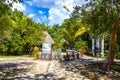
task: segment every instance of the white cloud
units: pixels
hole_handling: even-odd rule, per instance
[[[49,11],[49,17],[48,18],[50,22],[49,21],[49,25],[57,24],[61,24],[62,23],[64,19],[69,18],[69,17],[68,13],[64,12],[63,13],[60,9],[56,8],[51,8]]]
[[[22,3],[14,3],[13,5],[13,9],[17,8],[16,9],[27,13],[28,15],[29,13],[28,17],[33,18],[35,21],[40,22],[46,22],[50,25],[57,24],[61,25],[61,23],[65,20],[63,19],[69,18],[70,13],[74,10],[73,9],[74,6],[79,4],[79,5],[83,3],[85,1],[83,0],[32,0],[24,2],[28,4],[28,6]],[[47,13],[42,11],[41,10],[37,11],[39,14],[39,15],[34,12],[29,12],[33,10],[26,10],[26,7],[27,9],[29,5],[32,6],[36,7],[35,6],[42,8],[48,8],[49,12],[48,10],[48,15],[44,15]],[[69,12],[64,8],[62,7],[65,6],[69,9],[70,12]],[[30,14],[31,13],[33,14]]]
[[[34,14],[29,14],[28,17],[30,18],[32,18],[36,15]]]
[[[18,3],[14,2],[13,5],[12,10],[16,9],[20,11],[25,11],[26,7],[26,6],[21,3]]]
[[[42,21],[38,18],[35,19],[37,23],[41,23]]]
[[[37,5],[39,7],[46,8],[50,8],[54,6],[54,1],[56,0],[33,0],[33,3]]]
[[[26,3],[28,3],[31,7],[33,3],[30,1],[26,1]]]
[[[46,22],[47,21],[47,17],[45,15],[41,16],[41,18],[42,22]]]
[[[61,25],[61,23],[65,20],[63,19],[69,18],[70,13],[74,10],[73,9],[74,6],[79,4],[80,5],[79,1],[80,3],[80,0],[56,0],[55,2],[55,6],[51,7],[49,10],[49,17],[48,18],[50,22],[49,21],[49,25],[57,24]],[[63,6],[67,6],[67,8],[68,8],[70,12],[69,12],[63,8]]]
[[[34,20],[38,23],[46,22],[48,20],[46,16],[44,15],[40,17],[35,17]]]
[[[5,0],[5,3],[8,4],[14,2],[11,0]]]
[[[44,14],[44,12],[40,10],[39,12],[38,10],[39,14]]]

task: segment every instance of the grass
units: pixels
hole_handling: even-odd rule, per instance
[[[0,55],[0,58],[15,58],[20,56],[6,56],[2,55],[4,56]]]
[[[29,55],[23,55],[18,57],[24,57],[31,58],[35,58],[35,56]]]
[[[35,58],[35,56],[27,55],[15,56],[10,56],[0,55],[0,58],[15,58],[22,57],[31,58]]]

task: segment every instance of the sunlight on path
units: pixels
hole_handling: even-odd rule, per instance
[[[33,74],[31,75],[38,74],[43,74],[47,72],[48,66],[50,62],[48,61],[41,61],[37,60],[34,62],[35,64],[32,70],[30,70],[29,74]]]
[[[90,80],[84,77],[85,76],[80,75],[79,71],[75,70],[75,68],[67,64],[63,62],[63,63],[58,62],[60,61],[55,60],[49,61],[39,60],[35,60],[27,58],[14,58],[10,59],[1,59],[0,62],[0,79],[5,80],[9,79],[12,80],[37,80],[35,79],[40,80],[60,80],[58,79],[63,80],[79,80],[85,78],[84,80]],[[71,68],[71,70],[68,70],[67,67],[70,66]]]
[[[79,71],[78,71],[73,68],[72,69],[72,71],[66,69],[67,66],[69,66],[69,65],[65,65],[65,63],[61,64],[63,63],[59,63],[59,61],[53,60],[51,61],[35,61],[35,66],[33,68],[28,74],[32,74],[34,76],[37,74],[39,74],[39,79],[43,79],[42,80],[45,78],[49,80],[54,80],[52,79],[59,80],[57,79],[68,80],[79,80],[85,78],[84,80],[90,80],[79,74]],[[72,67],[72,65],[70,66]]]

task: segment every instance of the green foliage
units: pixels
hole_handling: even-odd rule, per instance
[[[13,11],[6,5],[2,3],[0,3],[1,4],[0,7],[1,8],[0,11],[0,17],[1,15],[0,20],[0,52],[6,52],[8,56],[9,55],[18,55],[25,54],[22,52],[25,52],[26,48],[29,49],[30,49],[31,46],[40,46],[43,40],[44,40],[44,36],[42,32],[42,30],[39,24],[36,23],[31,19],[27,17],[21,12],[17,11],[18,10]],[[6,8],[6,10],[3,9]]]
[[[19,58],[23,57],[30,58],[35,58],[35,56],[29,55],[16,56],[12,56],[8,55],[10,56],[0,55],[0,58],[18,58],[19,56]]]
[[[7,15],[11,13],[11,11],[8,5],[4,4],[0,2],[0,17],[4,15]]]
[[[55,43],[53,45],[53,49],[56,50],[59,48],[61,48],[63,45],[62,38],[63,40],[62,28],[58,25],[54,25],[48,30],[50,31],[48,31],[51,36],[53,39]]]
[[[74,9],[70,16],[71,18],[78,19],[81,17],[80,12],[81,7],[77,5],[74,7],[73,6]]]
[[[0,56],[0,58],[12,58],[21,57],[19,56],[2,56],[4,55]]]
[[[119,3],[120,1],[116,0],[105,0],[107,1],[101,0],[91,0],[91,1],[87,3],[81,7],[82,13],[81,11],[82,19],[83,23],[84,23],[88,24],[91,29],[90,29],[93,34],[95,35],[99,35],[104,33],[109,32],[109,35],[113,30],[117,29],[118,32],[120,26],[119,23],[120,23],[119,21],[120,15],[119,17],[120,11]]]
[[[0,4],[1,3],[7,2],[7,5],[11,7],[11,5],[12,7],[14,2],[19,3],[17,2],[22,2],[24,0],[0,0]]]
[[[78,34],[76,33],[78,30],[80,25],[77,24],[79,23],[75,24],[76,22],[78,22],[73,19],[67,19],[63,22],[62,27],[63,28],[62,31],[65,41],[65,43],[69,45],[68,46],[69,48],[73,48],[76,40],[78,38],[74,35]]]
[[[57,24],[56,24],[52,26],[45,25],[43,22],[41,25],[40,23],[40,25],[42,29],[43,30],[48,32],[54,41],[54,43],[52,47],[55,52],[57,49],[62,47],[64,42],[61,40],[63,40],[62,27],[61,27]]]
[[[79,49],[83,47],[86,48],[87,48],[88,44],[87,41],[80,40],[76,42],[74,46],[75,49],[79,51]]]
[[[35,47],[33,52],[32,55],[33,56],[37,59],[39,59],[39,53],[40,51],[38,47]]]
[[[117,52],[116,55],[116,59],[120,59],[120,52]]]
[[[102,34],[104,34],[106,32],[110,33],[109,48],[109,52],[107,56],[105,63],[104,61],[103,69],[106,70],[110,70],[111,67],[110,67],[113,61],[114,61],[116,49],[116,45],[118,32],[120,28],[120,0],[90,0],[87,4],[83,5],[81,14],[82,14],[82,16],[83,22],[89,25],[90,25],[91,31],[91,33],[95,35],[96,36]]]
[[[80,6],[75,6],[73,12],[71,14],[69,19],[65,19],[62,25],[62,33],[64,37],[64,42],[65,40],[64,45],[66,48],[69,48],[71,49],[75,47],[77,48],[77,44],[80,44],[80,40],[82,35],[86,32],[89,31],[89,27],[88,29],[87,27],[84,23],[83,25],[80,14]]]

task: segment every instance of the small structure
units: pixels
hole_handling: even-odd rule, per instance
[[[46,36],[45,39],[44,43],[47,43],[54,44],[54,42],[52,38],[49,34],[49,33],[45,31],[42,33]]]
[[[63,55],[63,59],[66,61],[72,60],[79,59],[79,52],[74,50],[66,50],[66,55]]]
[[[54,44],[54,42],[52,38],[49,34],[49,33],[45,31],[42,33],[46,36],[45,39],[44,43],[42,45],[42,50],[41,59],[50,59],[51,61],[52,57],[52,44]]]

